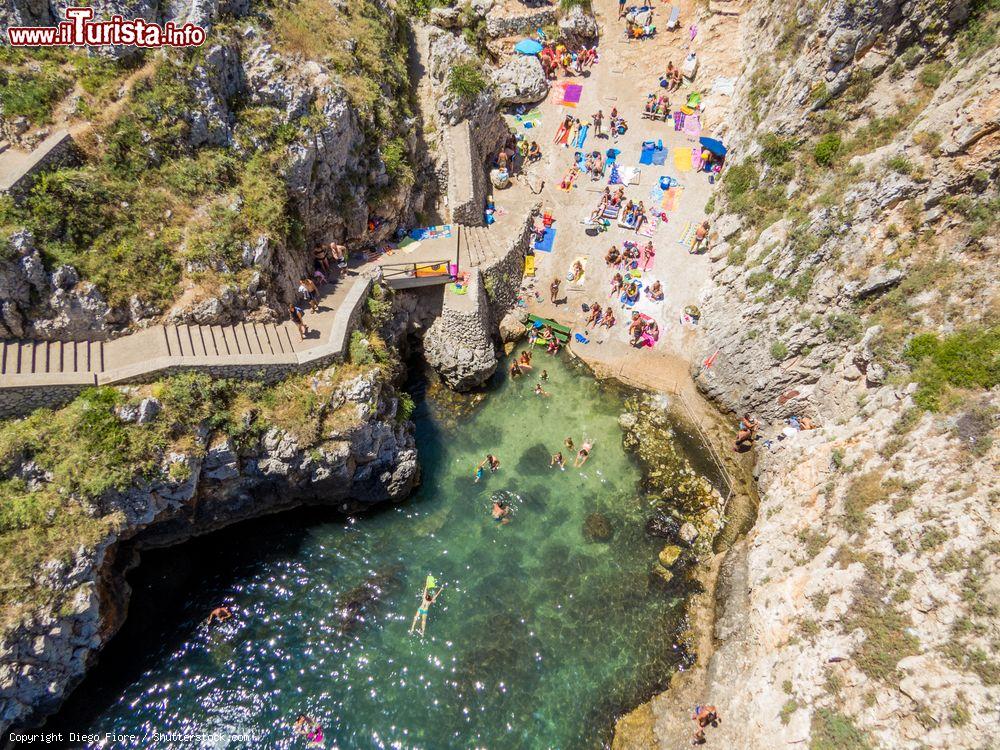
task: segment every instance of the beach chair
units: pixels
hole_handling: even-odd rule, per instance
[[[679,28],[679,16],[680,10],[678,6],[672,6],[670,15],[666,26],[667,30],[675,30]]]

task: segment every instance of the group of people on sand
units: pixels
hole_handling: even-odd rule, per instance
[[[671,114],[669,97],[665,94],[658,95],[654,93],[649,93],[644,108],[644,114],[649,117],[656,119],[665,119]]]
[[[637,348],[648,347],[654,346],[659,337],[659,329],[655,319],[647,315],[642,314],[633,310],[628,330],[630,345]]]
[[[660,79],[660,86],[669,92],[676,91],[682,84],[683,80],[683,76],[679,68],[674,65],[672,61],[669,62],[664,74]]]
[[[579,50],[573,51],[561,42],[547,41],[542,43],[543,49],[537,54],[547,78],[554,79],[561,73],[566,76],[582,75],[585,70],[598,62],[599,58],[596,45],[592,47],[581,46]]]

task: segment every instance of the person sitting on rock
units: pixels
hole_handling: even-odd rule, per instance
[[[710,725],[716,728],[721,720],[718,715],[716,707],[711,705],[696,705],[692,719],[696,724],[696,729],[693,736],[693,744],[697,745],[702,744],[706,741],[705,734],[705,728]]]
[[[616,245],[612,245],[605,257],[605,260],[608,266],[615,266],[621,261],[621,255]]]
[[[537,142],[532,141],[528,147],[527,158],[529,162],[533,162],[542,158],[542,152]]]
[[[738,452],[747,445],[751,445],[756,436],[759,425],[756,419],[752,417],[749,413],[746,413],[740,423],[735,442],[734,450]]]

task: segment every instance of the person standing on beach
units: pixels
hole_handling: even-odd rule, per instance
[[[559,291],[561,281],[558,277],[554,277],[550,285],[550,300],[552,304],[557,304],[557,299]]]
[[[593,124],[595,137],[598,137],[602,135],[602,125],[604,117],[602,110],[598,110],[595,114],[592,115],[592,122]]]

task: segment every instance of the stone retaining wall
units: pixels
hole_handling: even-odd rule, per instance
[[[61,129],[46,138],[30,155],[26,163],[15,172],[8,174],[0,174],[0,194],[9,194],[16,200],[22,199],[30,190],[39,175],[45,171],[70,163],[76,158],[76,146],[69,132]]]
[[[5,377],[0,380],[0,419],[21,417],[38,408],[57,408],[69,402],[85,389],[98,385],[119,385],[154,381],[185,371],[195,370],[219,378],[258,379],[272,383],[291,375],[321,368],[342,359],[348,350],[350,335],[358,324],[371,284],[371,279],[363,279],[353,285],[336,314],[330,334],[325,343],[305,351],[286,355],[224,357],[161,357],[143,362],[138,366],[113,368],[96,373],[47,374]]]
[[[496,38],[531,33],[538,28],[556,23],[558,19],[557,9],[547,8],[520,15],[512,16],[498,16],[486,19],[486,33],[489,38]]]
[[[516,303],[523,277],[524,259],[529,242],[530,232],[533,222],[533,212],[525,216],[519,230],[510,234],[505,241],[505,248],[501,249],[496,260],[481,268],[483,281],[494,323],[498,324],[500,320]]]

